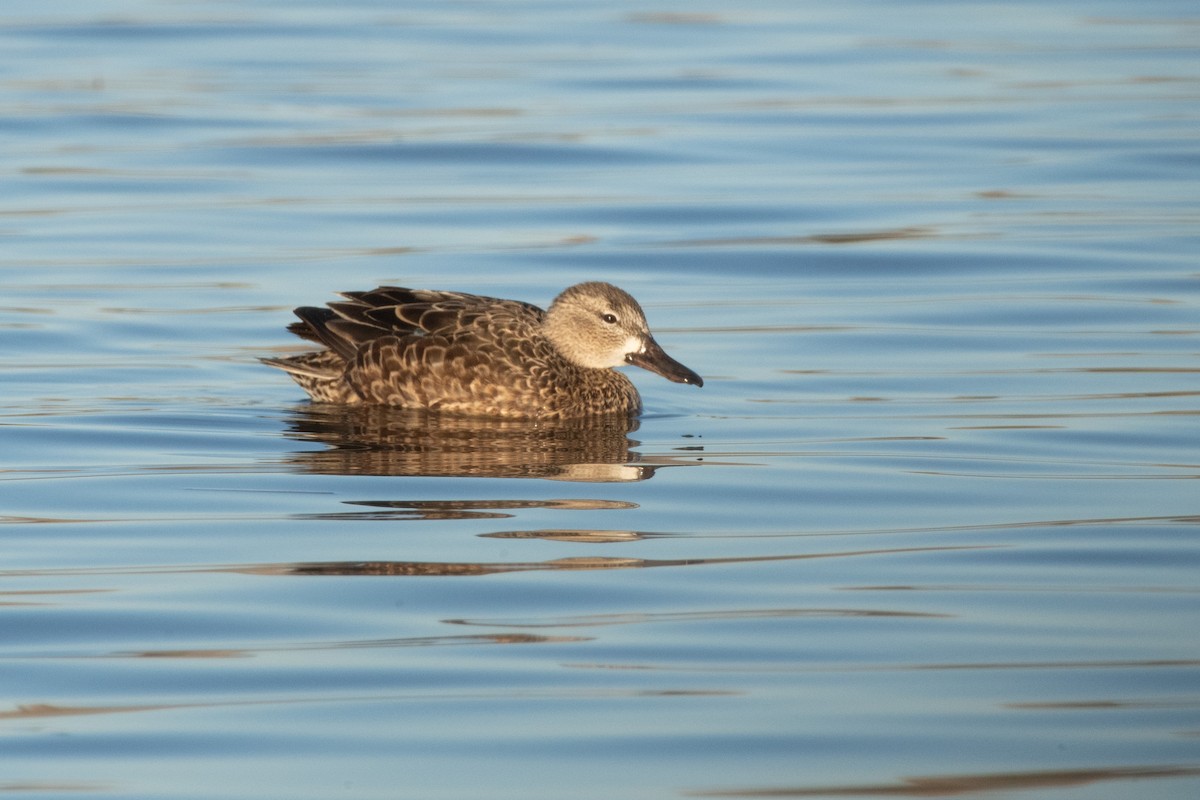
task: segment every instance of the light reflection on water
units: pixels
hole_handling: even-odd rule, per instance
[[[501,478],[534,478],[596,482],[643,480],[652,476],[657,467],[690,463],[670,456],[648,457],[644,464],[641,455],[632,449],[639,444],[628,437],[638,429],[639,421],[621,416],[579,420],[567,422],[484,420],[398,412],[392,409],[299,407],[289,423],[288,437],[322,443],[326,449],[301,451],[291,458],[295,468],[320,474],[361,474],[385,476],[444,476]]]
[[[0,75],[3,193],[0,213],[0,716],[5,792],[43,796],[488,797],[1189,797],[1200,785],[1197,621],[1200,279],[1196,269],[1196,12],[1181,1],[934,6],[854,2],[825,10],[763,0],[737,9],[671,4],[635,11],[604,4],[154,4],[135,1],[106,13],[69,1],[0,21],[10,71]],[[290,308],[381,283],[460,289],[545,304],[565,285],[608,279],[639,297],[663,346],[706,376],[701,392],[633,373],[649,412],[637,421],[534,427],[312,406],[257,357],[288,352]]]

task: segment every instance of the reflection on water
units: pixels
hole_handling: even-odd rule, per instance
[[[558,421],[495,420],[380,407],[297,406],[288,420],[288,436],[296,440],[323,443],[328,449],[298,451],[289,457],[287,462],[309,472],[336,475],[439,476],[505,478],[537,478],[566,481],[599,482],[627,482],[649,479],[659,467],[692,464],[696,461],[659,456],[647,459],[631,449],[640,443],[627,437],[638,429],[638,419],[615,415]]]
[[[771,609],[747,609],[712,611],[595,615],[532,619],[446,619],[445,623],[472,626],[534,628],[563,627],[590,627],[619,625],[670,624],[682,622],[732,621],[795,617],[814,618],[867,617],[905,617],[929,619],[944,618],[950,616],[945,614],[863,608],[775,608]]]
[[[593,510],[634,509],[637,504],[597,499],[505,500],[344,500],[347,505],[367,507],[378,510],[366,512],[326,512],[296,516],[302,519],[347,520],[431,520],[506,519],[515,516],[514,512],[525,509]],[[619,541],[639,537],[631,532],[598,532],[593,540]],[[505,537],[509,534],[483,534],[483,536]],[[564,536],[569,536],[571,532],[563,532]]]
[[[772,247],[794,245],[845,245],[892,240],[906,240],[928,238],[944,235],[932,230],[914,227],[892,230],[866,231],[782,237],[758,237],[682,240],[665,243],[675,247],[730,248],[761,247]]]
[[[706,566],[710,565],[786,561],[883,555],[917,552],[932,552],[983,549],[969,546],[875,549],[828,553],[716,558],[650,559],[611,557],[571,557],[542,562],[478,563],[402,561],[312,564],[264,565],[241,568],[245,572],[256,574],[376,576],[472,576],[544,570],[600,570]]]
[[[624,543],[648,539],[673,536],[678,534],[622,530],[585,530],[563,529],[542,529],[538,530],[508,531],[480,534],[481,538],[511,539],[539,539],[570,543],[590,544],[609,543]]]
[[[1200,769],[1167,765],[1146,765],[1126,767],[1003,773],[906,777],[894,783],[807,787],[803,786],[771,788],[746,788],[689,792],[688,796],[701,797],[787,798],[792,797],[956,797],[987,793],[1070,788],[1110,781],[1129,781],[1152,778],[1176,778],[1200,775]]]
[[[496,644],[560,644],[587,641],[586,637],[548,636],[520,633],[499,634],[459,635],[317,642],[304,642],[257,646],[252,648],[211,650],[154,650],[110,653],[98,656],[104,658],[160,658],[183,659],[212,658],[243,658],[270,653],[309,651],[387,648],[467,646],[473,647]]]

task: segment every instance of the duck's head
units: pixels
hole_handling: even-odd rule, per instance
[[[631,364],[647,369],[675,382],[703,386],[703,380],[700,376],[665,353],[650,333],[644,313],[634,298],[616,286],[601,282],[586,282],[569,287],[556,298],[548,309],[545,326],[548,338],[567,359],[580,366],[599,369]]]

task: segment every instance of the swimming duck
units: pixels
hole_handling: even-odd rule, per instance
[[[299,356],[261,359],[287,372],[314,401],[343,404],[372,404],[491,417],[562,419],[612,413],[640,413],[641,399],[630,379],[612,368],[628,364],[642,367],[675,382],[703,386],[703,378],[665,353],[651,335],[643,310],[632,296],[610,283],[584,282],[565,289],[545,311],[533,304],[463,293],[382,286],[369,291],[340,293],[344,300],[294,310],[300,321],[290,324],[289,331],[326,348]]]

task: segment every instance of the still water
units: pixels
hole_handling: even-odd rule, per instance
[[[1200,23],[1193,2],[677,2],[124,2],[8,5],[0,19],[0,785],[6,796],[161,798],[522,798],[827,797],[1184,798],[1200,794]],[[609,280],[640,298],[663,347],[706,379],[699,391],[635,370],[647,412],[629,425],[529,426],[320,408],[257,357],[297,353],[289,309],[384,283],[470,291],[545,304],[567,284]]]

